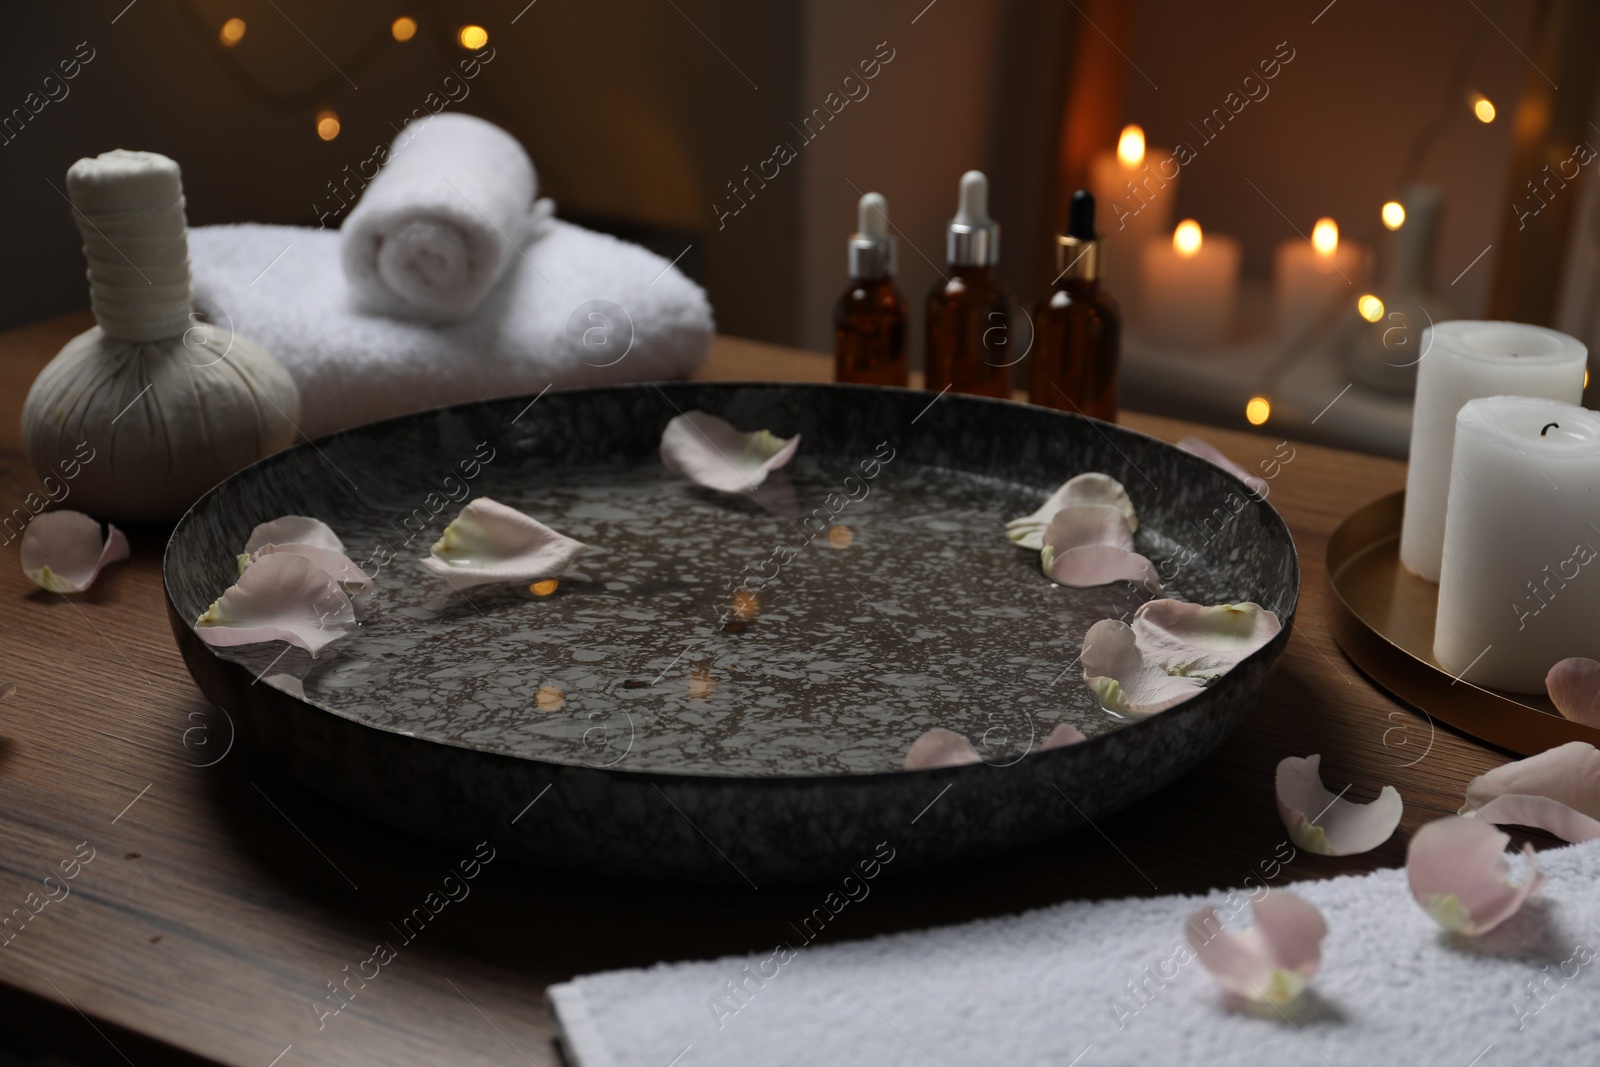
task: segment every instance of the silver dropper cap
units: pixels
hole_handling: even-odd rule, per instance
[[[887,231],[888,211],[886,197],[876,192],[867,192],[858,201],[858,230],[851,236],[848,246],[849,278],[856,280],[891,278],[896,274],[896,241]]]
[[[971,169],[962,176],[960,184],[959,211],[947,226],[947,260],[950,266],[991,266],[998,263],[1000,247],[1000,226],[988,216],[987,207],[988,193],[988,180],[982,172]]]

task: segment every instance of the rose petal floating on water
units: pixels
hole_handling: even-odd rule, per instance
[[[1058,554],[1048,544],[1041,552],[1042,569],[1049,578],[1061,585],[1080,588],[1099,586],[1118,581],[1132,582],[1154,593],[1162,590],[1159,575],[1151,561],[1139,554],[1110,545],[1087,545],[1065,550]]]
[[[1060,723],[1055,727],[1040,745],[1041,750],[1046,750],[1068,746],[1086,741],[1087,737],[1076,727],[1068,723]]]
[[[1250,1000],[1283,1004],[1298,996],[1321,966],[1321,943],[1327,932],[1326,922],[1315,906],[1286,890],[1275,890],[1252,904],[1254,925],[1239,934],[1226,930],[1215,907],[1206,904],[1186,922],[1186,936],[1198,959],[1226,990]]]
[[[1404,813],[1400,794],[1391,786],[1384,785],[1377,800],[1366,804],[1352,802],[1330,792],[1323,785],[1319,772],[1320,755],[1305,757],[1287,757],[1278,764],[1275,778],[1277,803],[1280,815],[1295,844],[1311,852],[1333,856],[1353,855],[1371,850],[1390,839]]]
[[[550,578],[558,578],[578,555],[587,549],[586,544],[561,534],[521,512],[486,497],[478,497],[465,506],[432,547],[430,556],[420,560],[424,567],[449,581],[454,588],[463,589],[490,584],[513,583],[524,585]]]
[[[38,514],[24,529],[20,546],[21,567],[28,578],[49,591],[61,593],[78,593],[90,588],[102,569],[108,564],[128,559],[130,549],[124,533],[108,523],[103,536],[99,521],[81,512],[70,510],[57,510]]]
[[[771,471],[783,467],[792,459],[800,443],[800,435],[783,440],[766,430],[743,433],[724,420],[701,411],[692,411],[673,418],[663,431],[659,448],[660,458],[667,468],[706,488],[729,493],[750,493],[760,486]]]
[[[1153,591],[1160,591],[1159,577],[1152,563],[1145,557],[1133,551],[1133,534],[1122,511],[1114,506],[1102,504],[1077,504],[1061,508],[1052,519],[1042,535],[1041,566],[1046,575],[1060,584],[1078,587],[1098,586],[1121,580],[1142,584]]]
[[[1126,714],[1147,715],[1165,710],[1190,698],[1205,688],[1205,683],[1196,678],[1170,674],[1139,648],[1134,630],[1120,620],[1103,620],[1090,628],[1083,641],[1081,660],[1085,682],[1095,691],[1105,708]]]
[[[259,549],[270,544],[282,545],[291,544],[310,545],[341,554],[345,553],[345,546],[335,532],[325,523],[313,517],[294,515],[288,515],[257,525],[252,531],[244,547],[245,553],[253,555]]]
[[[1510,869],[1504,849],[1510,838],[1484,818],[1456,815],[1425,824],[1413,835],[1408,849],[1407,874],[1412,894],[1434,920],[1449,931],[1475,936],[1493,929],[1516,912],[1531,893],[1544,884],[1544,877],[1533,864],[1533,848],[1524,846],[1530,869],[1524,883],[1512,884],[1507,881]]]
[[[255,550],[254,554],[240,555],[239,568],[241,575],[247,567],[267,555],[283,553],[296,554],[308,559],[341,585],[346,592],[353,595],[371,593],[374,582],[351,560],[342,552],[307,543],[274,544],[269,542]]]
[[[1196,436],[1188,436],[1177,442],[1177,446],[1219,467],[1243,481],[1257,496],[1264,497],[1269,493],[1267,483],[1260,477],[1249,472],[1235,463],[1225,454],[1209,442]]]
[[[1466,802],[1460,814],[1475,812],[1493,823],[1529,826],[1542,829],[1570,842],[1587,840],[1600,834],[1600,750],[1587,742],[1569,742],[1525,759],[1509,762],[1471,780],[1466,790]]]
[[[1570,720],[1594,727],[1600,727],[1600,663],[1592,659],[1576,657],[1559,661],[1548,672],[1546,681],[1549,697],[1563,716]]]
[[[287,553],[268,554],[251,564],[233,585],[196,620],[196,632],[205,642],[217,646],[235,646],[282,640],[302,648],[314,657],[328,644],[357,629],[352,603],[336,581],[304,556]]]
[[[980,762],[980,757],[974,747],[964,736],[944,728],[933,728],[918,737],[908,751],[904,761],[904,770],[929,769],[956,766]]]
[[[1220,676],[1270,641],[1283,628],[1276,614],[1250,602],[1207,606],[1171,599],[1148,600],[1136,610],[1132,625],[1142,650],[1169,672],[1210,680]]]
[[[1070,479],[1060,487],[1033,513],[1007,522],[1007,537],[1020,547],[1036,551],[1044,547],[1043,535],[1049,524],[1063,508],[1079,505],[1102,505],[1115,507],[1122,513],[1130,533],[1137,530],[1138,518],[1131,500],[1123,486],[1117,481],[1102,473],[1085,473]]]

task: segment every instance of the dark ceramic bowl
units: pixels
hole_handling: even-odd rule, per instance
[[[667,384],[585,390],[462,405],[357,428],[268,457],[214,488],[179,522],[165,553],[165,584],[175,638],[202,692],[229,715],[240,739],[308,786],[385,821],[452,841],[484,839],[531,863],[666,879],[772,882],[830,878],[889,844],[902,871],[1048,838],[1132,804],[1190,770],[1243,720],[1288,640],[1300,584],[1296,550],[1280,516],[1230,475],[1180,449],[1116,426],[1012,402],[865,387],[769,384]],[[1075,665],[1084,632],[1097,620],[1127,616],[1146,596],[1125,584],[1084,590],[1055,586],[1039,572],[1038,557],[1007,542],[1003,521],[1032,511],[1068,476],[1101,470],[1124,482],[1141,513],[1137,548],[1159,565],[1170,595],[1205,603],[1256,600],[1281,615],[1283,632],[1196,698],[1139,722],[1103,711]],[[357,605],[363,626],[313,659],[281,643],[219,649],[198,640],[191,622],[236,579],[235,558],[254,525],[290,513],[326,520],[377,584]],[[520,587],[454,590],[416,565],[465,500],[482,494],[519,508],[591,546],[548,597]],[[662,429],[676,413],[697,409],[803,440],[798,457],[751,498],[712,495],[665,471],[656,455]],[[975,741],[985,762],[929,772],[899,769],[912,740],[937,725]],[[1059,722],[1072,722],[1090,738],[1077,746],[1040,751],[1039,742]]]

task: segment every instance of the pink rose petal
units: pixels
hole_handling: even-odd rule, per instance
[[[1316,907],[1293,893],[1277,889],[1251,905],[1255,924],[1240,934],[1226,930],[1216,909],[1210,904],[1198,910],[1186,923],[1187,940],[1199,961],[1225,989],[1247,999],[1282,1004],[1297,997],[1321,966],[1321,943],[1327,932],[1327,924]]]
[[[1086,741],[1087,737],[1076,727],[1068,723],[1059,723],[1047,736],[1040,746],[1041,750],[1046,750],[1068,746]]]
[[[335,532],[323,521],[312,517],[296,515],[288,515],[256,525],[246,542],[244,552],[252,554],[266,545],[302,544],[314,546],[341,554],[345,553],[345,546]]]
[[[315,564],[343,587],[350,594],[369,594],[373,589],[373,580],[342,552],[307,543],[269,544],[260,547],[241,565],[246,567],[267,555],[279,553],[289,553],[303,556]]]
[[[1323,785],[1319,771],[1320,755],[1305,757],[1287,757],[1278,764],[1275,777],[1277,802],[1280,815],[1295,844],[1311,852],[1333,856],[1353,855],[1371,850],[1389,839],[1397,827],[1403,813],[1402,798],[1392,786],[1384,786],[1376,800],[1366,804],[1350,802],[1330,792]]]
[[[1083,641],[1081,660],[1085,682],[1095,691],[1105,708],[1126,714],[1147,715],[1162,711],[1190,698],[1206,687],[1200,679],[1172,675],[1150,660],[1138,646],[1135,634],[1131,627],[1117,620],[1103,620],[1090,628]]]
[[[1105,585],[1118,581],[1127,581],[1140,585],[1153,592],[1160,592],[1162,588],[1159,576],[1153,564],[1143,555],[1111,545],[1092,544],[1069,549],[1057,555],[1048,545],[1040,554],[1045,574],[1058,584],[1079,588]]]
[[[103,537],[100,523],[84,513],[71,510],[59,510],[40,513],[24,529],[20,546],[21,567],[29,579],[47,590],[60,593],[78,593],[90,588],[102,569],[108,564],[128,559],[130,550],[126,538],[120,530],[108,524]]]
[[[1282,629],[1277,615],[1251,602],[1208,606],[1172,599],[1161,599],[1146,602],[1136,610],[1132,625],[1141,648],[1167,671],[1212,680],[1269,642]]]
[[[800,435],[782,440],[765,429],[745,434],[724,420],[701,411],[692,411],[673,418],[663,431],[659,451],[662,462],[669,469],[704,487],[727,493],[750,493],[760,486],[771,471],[783,467],[792,459],[800,443]]]
[[[1559,661],[1548,672],[1546,681],[1549,697],[1564,717],[1587,726],[1600,727],[1600,663],[1592,659],[1574,657]]]
[[[1138,529],[1138,518],[1130,498],[1122,485],[1105,474],[1095,472],[1077,475],[1062,485],[1033,513],[1007,522],[1007,537],[1021,548],[1037,551],[1043,547],[1043,535],[1049,524],[1063,508],[1080,505],[1104,505],[1114,507],[1122,513],[1130,532]]]
[[[1493,929],[1516,912],[1530,894],[1544,884],[1544,877],[1533,864],[1533,849],[1525,847],[1531,871],[1525,881],[1514,886],[1507,879],[1510,869],[1504,849],[1510,838],[1485,819],[1472,816],[1453,816],[1427,823],[1413,835],[1408,849],[1407,874],[1412,894],[1433,919],[1448,930],[1475,936]]]
[[[933,728],[918,737],[907,753],[904,762],[904,770],[930,769],[963,765],[980,762],[980,757],[972,744],[962,735],[943,728]]]
[[[1503,794],[1476,808],[1476,815],[1496,825],[1514,825],[1541,829],[1565,841],[1575,843],[1600,837],[1600,821],[1584,813],[1548,797],[1518,794]]]
[[[197,635],[214,646],[234,646],[284,640],[315,655],[330,643],[355,630],[357,625],[349,596],[324,571],[304,556],[288,553],[267,554],[251,564],[229,589],[195,621]]]
[[[1574,741],[1555,747],[1531,757],[1506,763],[1473,779],[1466,788],[1466,803],[1460,811],[1465,814],[1501,795],[1512,794],[1544,796],[1600,819],[1600,750],[1588,743]]]
[[[1058,554],[1074,548],[1089,545],[1109,545],[1131,552],[1134,546],[1133,534],[1122,511],[1112,505],[1096,504],[1079,504],[1064,507],[1053,516],[1043,535],[1041,548],[1050,547]]]
[[[460,590],[488,584],[526,584],[559,576],[589,546],[549,528],[526,514],[486,497],[480,497],[467,504],[432,547],[430,556],[421,560],[422,565]]]
[[[1194,436],[1188,436],[1177,442],[1177,446],[1219,467],[1243,481],[1257,497],[1265,498],[1268,493],[1267,482],[1238,465],[1213,445],[1201,438]]]
[[[1477,813],[1492,822],[1537,827],[1572,842],[1591,838],[1600,822],[1600,750],[1585,742],[1569,742],[1539,754],[1505,764],[1473,779],[1468,785],[1461,814]]]
[[[1149,560],[1133,551],[1133,532],[1123,511],[1112,504],[1070,504],[1057,511],[1041,536],[1041,566],[1047,576],[1061,584],[1077,587],[1098,586],[1121,580],[1132,581],[1155,591],[1161,588],[1158,574]]]

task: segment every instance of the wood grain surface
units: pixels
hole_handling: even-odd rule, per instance
[[[546,985],[586,971],[767,948],[819,900],[820,888],[705,889],[602,881],[486,863],[464,899],[450,904],[366,984],[352,977],[381,941],[401,945],[390,923],[413,911],[477,841],[442,847],[357,817],[252,764],[246,751],[226,751],[228,727],[198,694],[173,647],[159,585],[165,528],[130,527],[133,560],[108,569],[90,593],[70,599],[33,588],[20,572],[15,541],[0,566],[0,681],[16,688],[0,705],[0,915],[25,914],[0,935],[0,1016],[13,1037],[94,1063],[209,1062],[253,1066],[555,1063],[552,1019],[542,998]],[[1067,899],[1207,890],[1258,878],[1286,835],[1274,808],[1272,770],[1283,755],[1321,753],[1328,784],[1364,801],[1392,782],[1407,802],[1402,831],[1374,853],[1340,860],[1300,854],[1277,874],[1277,883],[1401,864],[1410,830],[1458,807],[1465,782],[1505,757],[1402,708],[1358,674],[1328,638],[1323,552],[1331,528],[1354,507],[1403,485],[1402,464],[1292,443],[1293,457],[1271,482],[1270,500],[1285,515],[1301,553],[1304,581],[1298,624],[1279,671],[1244,727],[1194,773],[1124,813],[1070,837],[926,876],[892,879],[826,929],[830,941],[997,915]],[[0,512],[7,512],[39,484],[22,456],[17,418],[30,380],[64,341],[91,321],[80,313],[0,335]],[[722,337],[701,378],[827,380],[831,361],[813,354]],[[1167,440],[1200,433],[1247,468],[1274,456],[1278,440],[1127,413],[1124,424]],[[347,1005],[335,1015],[329,983],[343,983]]]

